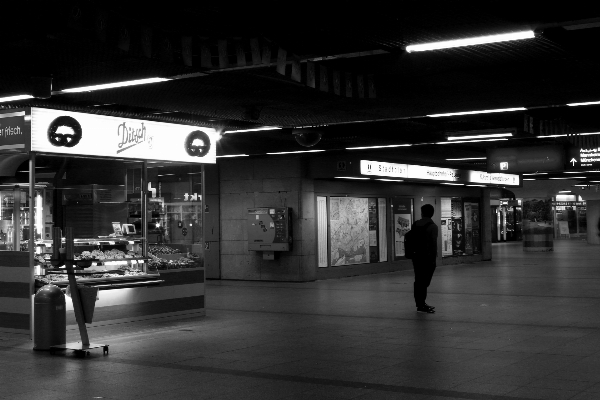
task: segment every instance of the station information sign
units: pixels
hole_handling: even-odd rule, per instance
[[[600,147],[594,147],[586,148],[580,147],[572,146],[568,148],[567,157],[567,169],[591,169],[600,168]]]
[[[516,186],[520,186],[520,176],[516,174],[496,173],[490,173],[483,171],[464,170],[460,169],[438,167],[404,164],[400,164],[385,162],[366,160],[360,160],[360,175],[375,176],[393,178],[450,182]]]

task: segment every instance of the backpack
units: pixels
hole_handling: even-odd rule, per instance
[[[413,225],[410,231],[407,232],[404,237],[404,241],[405,257],[408,259],[413,259],[417,251],[421,249],[426,239],[425,234],[426,230],[429,225],[433,223],[432,221],[428,221],[425,225],[417,227]]]

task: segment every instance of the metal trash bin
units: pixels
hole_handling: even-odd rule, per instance
[[[34,350],[50,350],[51,346],[66,343],[66,307],[65,296],[62,291],[58,286],[51,284],[47,284],[38,290],[34,297]]]

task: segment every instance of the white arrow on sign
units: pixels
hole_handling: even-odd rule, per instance
[[[573,159],[569,161],[573,164],[573,167],[577,161],[575,158],[571,158]]]

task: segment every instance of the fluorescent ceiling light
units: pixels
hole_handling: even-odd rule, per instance
[[[474,187],[488,187],[485,185],[480,185],[472,184],[468,184],[465,186]]]
[[[565,134],[557,134],[555,135],[551,135],[539,136],[535,136],[540,139],[546,138],[559,137],[566,137],[570,135]],[[587,133],[577,133],[571,134],[571,136],[581,136],[596,135],[600,135],[600,132],[591,132]]]
[[[600,183],[600,181],[589,181],[595,183]]]
[[[232,155],[226,155],[216,156],[216,158],[224,158],[241,157],[247,157],[250,155],[246,154],[234,154]]]
[[[21,100],[34,98],[30,95],[16,95],[14,96],[0,97],[0,102],[5,102],[16,101]]]
[[[593,102],[588,102],[572,103],[568,103],[567,106],[575,107],[576,106],[593,105],[595,105],[600,104],[600,101],[591,101]]]
[[[374,146],[356,147],[346,148],[346,150],[350,150],[369,149],[388,148],[403,147],[412,146],[412,144],[400,144],[396,145],[390,145]]]
[[[594,172],[592,171],[566,171],[562,173],[569,174],[580,174],[586,172]]]
[[[447,140],[451,141],[458,140],[474,139],[487,138],[489,138],[511,137],[513,133],[490,133],[488,134],[473,135],[459,136],[449,136],[448,135]]]
[[[337,179],[347,179],[364,180],[370,180],[370,178],[358,177],[334,177]]]
[[[406,51],[410,53],[414,52],[434,50],[460,47],[509,41],[515,40],[530,39],[535,37],[534,32],[530,30],[526,31],[503,34],[490,35],[470,38],[435,42],[407,46]]]
[[[569,190],[563,190],[561,191],[557,192],[559,193],[571,193],[571,191]]]
[[[493,113],[508,112],[517,111],[526,111],[526,108],[522,107],[516,107],[514,108],[493,109],[485,110],[470,111],[458,112],[447,113],[435,114],[427,115],[427,117],[434,117],[432,118],[439,117],[451,116],[464,115],[478,114]]]
[[[486,157],[468,157],[466,158],[448,158],[445,160],[450,161],[455,161],[472,160],[484,160],[488,158]]]
[[[449,185],[464,186],[464,184],[458,183],[447,183],[443,182],[442,184]]]
[[[265,154],[272,155],[289,154],[306,153],[323,152],[326,150],[308,150],[306,151],[299,151],[281,152],[271,153],[267,153]]]
[[[382,181],[397,182],[402,182],[405,180],[401,180],[387,179],[376,179],[374,180]]]
[[[115,88],[148,84],[162,82],[171,80],[172,79],[155,77],[154,78],[150,78],[135,80],[119,82],[81,87],[61,90],[57,93],[71,93],[86,92],[100,90]]]
[[[587,177],[578,176],[576,177],[552,177],[548,179],[557,180],[574,179],[584,179]]]
[[[440,142],[434,143],[437,144],[446,144],[465,143],[481,142],[500,141],[505,141],[509,139],[503,138],[495,138],[493,139],[489,139],[469,140],[458,140],[452,141]]]
[[[523,178],[523,180],[533,181],[537,179],[531,178]]]
[[[549,173],[524,173],[521,175],[546,175]]]
[[[267,126],[263,126],[263,127],[244,129],[230,131],[226,130],[223,132],[226,134],[234,133],[249,132],[258,131],[273,130],[277,130],[282,129],[281,127]]]

